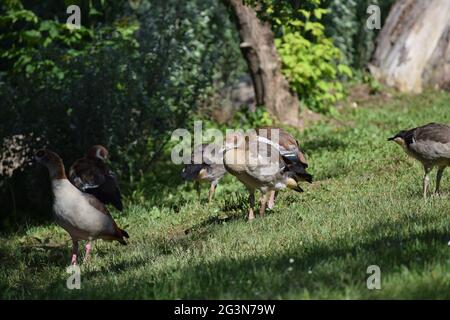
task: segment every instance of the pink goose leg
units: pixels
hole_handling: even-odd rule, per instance
[[[84,262],[87,262],[89,260],[90,256],[90,252],[92,248],[92,246],[91,241],[88,241],[85,247],[86,251],[85,255]]]
[[[77,263],[78,246],[78,241],[72,239],[73,244],[72,248],[72,252],[71,265],[76,265]]]
[[[268,204],[268,208],[272,210],[274,206],[275,202],[276,191],[272,190],[271,192],[270,190],[270,195]]]

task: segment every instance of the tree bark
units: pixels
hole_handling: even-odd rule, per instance
[[[396,87],[399,91],[418,93],[422,91],[424,87],[430,87],[450,89],[450,0],[429,0],[425,1],[409,0],[398,0],[391,9],[377,40],[377,46],[370,64],[369,69],[376,79],[390,86]]]
[[[256,11],[252,8],[244,5],[241,0],[223,0],[226,6],[230,8],[235,19],[241,42],[240,47],[242,53],[248,65],[254,88],[257,105],[265,106],[269,112],[281,122],[296,126],[300,126],[299,111],[299,101],[296,93],[290,90],[288,82],[282,73],[281,66],[281,61],[277,52],[274,41],[274,36],[269,23],[261,21],[257,16]]]

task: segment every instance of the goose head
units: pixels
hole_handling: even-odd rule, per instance
[[[109,156],[109,152],[108,151],[104,146],[100,145],[93,145],[88,151],[86,155],[87,158],[94,159],[99,159],[103,161],[105,161],[107,160]]]
[[[54,152],[50,150],[46,149],[40,149],[35,153],[34,160],[38,163],[44,166],[48,169],[49,173],[51,179],[62,179],[66,178],[64,168],[63,162],[60,156]]]

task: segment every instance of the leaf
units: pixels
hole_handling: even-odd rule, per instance
[[[32,74],[35,70],[36,69],[34,65],[30,64],[28,64],[27,66],[26,64],[25,70],[28,75]]]
[[[91,7],[89,11],[89,16],[102,16],[102,13],[97,10],[93,7]]]
[[[30,44],[32,44],[38,42],[41,38],[41,32],[37,30],[27,30],[22,33],[22,39],[26,42]]]
[[[340,73],[349,77],[351,77],[353,76],[353,72],[352,72],[351,68],[346,65],[342,64],[340,64],[337,66],[339,73]]]
[[[309,19],[311,15],[311,13],[303,9],[300,9],[298,12],[304,16],[305,18]]]
[[[324,14],[328,13],[328,9],[318,8],[314,10],[313,13],[316,18],[320,20]]]

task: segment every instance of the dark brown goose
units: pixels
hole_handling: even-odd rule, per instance
[[[71,167],[69,171],[69,179],[79,190],[93,195],[104,204],[111,204],[116,208],[121,211],[123,210],[123,205],[121,199],[121,193],[114,173],[110,170],[105,162],[108,158],[109,153],[106,148],[100,145],[95,145],[89,149],[85,157],[77,160]]]
[[[194,148],[191,155],[191,163],[185,165],[182,171],[182,179],[188,181],[195,181],[198,195],[200,198],[200,183],[205,182],[210,183],[208,201],[211,202],[213,198],[215,191],[219,181],[226,173],[226,171],[223,162],[222,148],[213,144],[202,144]],[[217,152],[209,152],[214,150]]]
[[[434,167],[438,168],[436,179],[436,193],[439,193],[441,179],[446,166],[450,165],[450,126],[444,124],[434,123],[430,123],[423,126],[407,130],[401,131],[387,140],[393,141],[402,146],[407,154],[421,162],[425,172],[423,180],[423,195],[426,200],[429,184],[429,174]]]

